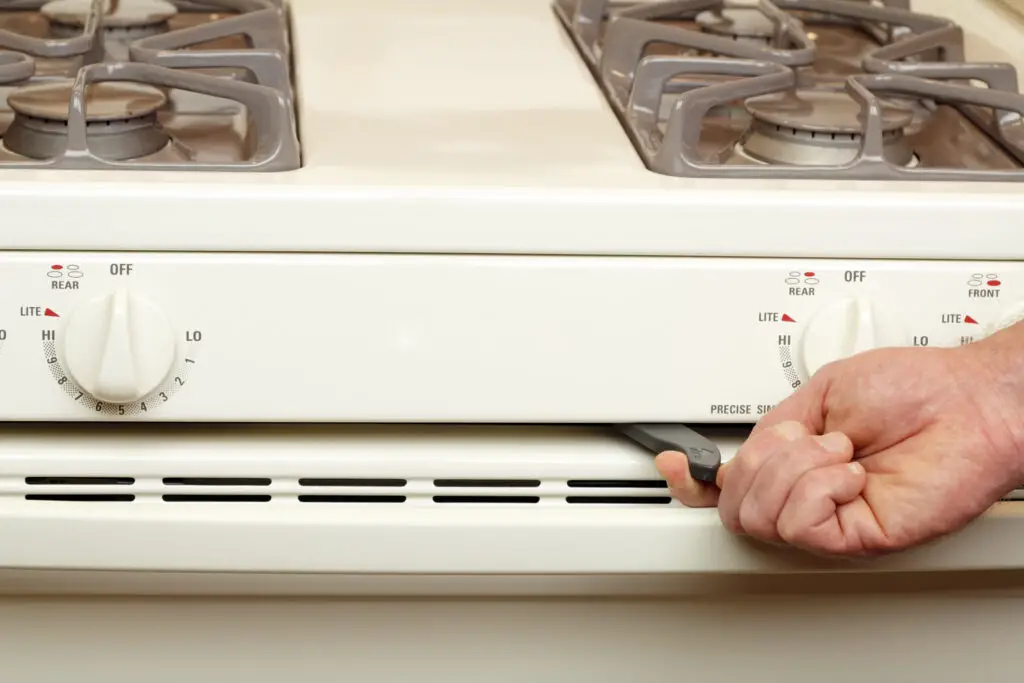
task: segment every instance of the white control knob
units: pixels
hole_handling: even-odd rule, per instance
[[[810,319],[804,329],[799,348],[799,361],[804,379],[809,378],[825,365],[872,349],[906,345],[906,337],[900,321],[890,312],[863,298],[845,298],[829,304]]]
[[[176,360],[176,334],[167,317],[151,301],[123,289],[114,293],[89,301],[74,311],[64,326],[60,342],[60,353],[64,368],[83,391],[100,401],[118,404],[128,403],[142,398],[157,388],[166,379]]]
[[[1023,320],[1024,320],[1024,303],[1020,303],[1001,313],[985,330],[985,337],[994,334]]]

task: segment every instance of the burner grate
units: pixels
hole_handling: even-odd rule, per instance
[[[0,86],[15,87],[12,98],[65,77],[67,95],[62,101],[66,114],[42,121],[13,109],[13,121],[0,134],[0,168],[228,171],[288,171],[301,166],[291,73],[287,17],[283,0],[205,0],[201,4],[175,0],[174,12],[204,12],[207,20],[181,26],[172,23],[170,11],[158,16],[162,20],[137,31],[124,29],[124,18],[114,20],[118,7],[105,8],[105,0],[80,0],[71,4],[84,12],[51,25],[51,33],[41,36],[17,33],[0,22]],[[152,126],[117,138],[107,125],[97,126],[89,108],[95,91],[114,88],[116,84],[146,86],[174,95],[155,113],[160,133]],[[113,58],[105,43],[113,33],[104,27],[107,20],[126,44],[123,58]],[[246,49],[214,49],[219,42],[241,36]],[[204,103],[198,113],[180,105],[183,100]],[[66,35],[70,24],[81,21],[79,35]],[[49,13],[58,18],[63,8],[50,5]],[[207,130],[195,124],[199,121],[217,123]],[[58,67],[66,62],[73,66],[63,75]],[[25,3],[0,7],[0,19],[5,11]],[[26,4],[45,15],[38,2]]]
[[[762,0],[754,6],[721,0],[676,0],[622,4],[599,0],[557,0],[554,9],[611,104],[647,167],[654,172],[679,177],[892,180],[1024,180],[1024,101],[1013,65],[966,62],[961,28],[946,19],[912,12],[905,0],[879,4],[846,0]],[[787,125],[794,133],[772,139],[770,155],[745,154],[744,144],[765,149],[766,139],[747,103],[771,96],[813,91],[841,98],[854,110],[858,128],[851,148],[847,127],[808,129]],[[905,128],[895,132],[886,125],[886,114],[898,105],[914,114]],[[741,12],[760,12],[757,22]],[[818,147],[807,146],[808,135]]]

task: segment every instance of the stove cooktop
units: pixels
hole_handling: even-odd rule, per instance
[[[549,0],[390,0],[386,3],[327,0],[288,0],[287,44],[294,111],[301,140],[301,168],[282,172],[213,172],[214,163],[170,165],[145,173],[139,160],[94,162],[68,159],[59,169],[43,160],[0,165],[1,242],[6,249],[42,249],[218,251],[349,251],[389,253],[836,257],[1010,259],[1024,247],[1018,226],[1024,200],[1018,182],[978,182],[980,175],[939,182],[897,182],[811,168],[803,178],[765,171],[767,165],[701,163],[737,174],[670,175],[650,169]],[[1008,63],[1024,69],[1024,27],[993,0],[911,0],[912,12],[942,18],[963,28],[966,59],[973,64]],[[193,53],[226,59],[213,51],[156,47],[161,64],[138,61],[140,41],[170,40],[171,32],[135,40],[136,67],[156,67],[192,78],[195,69],[170,69],[167,60],[193,58]],[[197,11],[178,0],[176,22]],[[200,103],[178,92],[172,99],[203,111]],[[263,88],[243,72],[235,85]],[[1012,156],[1001,143],[993,149],[1005,160]],[[38,225],[45,206],[45,230],[24,228]],[[942,239],[922,238],[922,226]],[[891,155],[905,147],[889,144]]]
[[[732,178],[845,178],[867,180],[1024,180],[1024,97],[1019,93],[1017,72],[1012,64],[975,62],[966,58],[963,31],[954,21],[911,10],[911,0],[761,0],[757,3],[728,0],[678,0],[620,3],[609,0],[555,0],[555,10],[649,170],[670,176]]]
[[[289,58],[289,28],[283,0],[63,0],[0,0],[0,89],[7,99],[0,111],[0,169],[100,169],[186,171],[288,171],[300,166]]]

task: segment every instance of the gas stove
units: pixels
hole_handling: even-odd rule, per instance
[[[1024,63],[1024,29],[1000,3],[933,0],[905,3],[782,1],[743,6],[710,2],[622,4],[536,0],[341,2],[337,0],[155,0],[18,2],[0,1],[0,69],[5,107],[0,145],[0,383],[0,419],[9,425],[0,449],[0,543],[8,569],[200,572],[661,573],[747,572],[792,565],[736,548],[710,511],[680,511],[652,466],[649,441],[622,426],[651,422],[728,459],[754,423],[828,361],[879,346],[953,346],[970,343],[1024,316],[1020,111],[1015,69]],[[1021,566],[1016,508],[988,519],[965,546],[941,547],[919,562],[942,569]],[[91,540],[57,547],[23,542],[32,534]],[[506,545],[485,559],[470,536]],[[413,558],[411,542],[438,553]]]

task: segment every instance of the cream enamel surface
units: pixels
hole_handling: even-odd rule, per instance
[[[646,576],[690,577],[779,574],[1001,571],[1024,569],[1024,503],[1003,503],[968,529],[929,546],[873,562],[830,561],[746,541],[725,532],[714,509],[694,510],[673,505],[623,506],[568,505],[543,491],[563,479],[658,479],[650,454],[607,430],[550,428],[403,428],[255,426],[241,432],[235,427],[72,428],[43,440],[37,428],[12,429],[0,446],[0,568],[0,594],[12,586],[10,570],[45,570],[36,580],[45,585],[53,571],[344,575],[420,577],[426,590],[432,577],[466,575],[481,577],[590,577],[592,587],[576,589],[582,593],[594,591],[593,579],[604,579],[603,593],[672,592],[672,583],[657,580],[647,589],[631,586]],[[431,478],[524,479],[542,479],[537,505],[447,505],[414,498]],[[138,499],[129,503],[51,503],[25,500],[17,481],[27,476],[72,477],[136,477]],[[304,477],[407,478],[405,504],[301,504],[293,498],[299,478]],[[271,502],[223,504],[161,502],[159,483],[163,477],[270,477]],[[729,461],[742,443],[742,430],[707,430]],[[490,591],[515,593],[524,590],[523,584],[494,582]],[[173,591],[175,581],[151,577],[149,590]],[[358,592],[359,582],[337,582],[330,593]],[[543,591],[570,595],[577,590],[554,582]],[[412,581],[394,584],[389,591],[409,591]],[[98,490],[72,485],[67,493]],[[32,577],[22,577],[23,590],[32,588]],[[139,584],[139,577],[127,579],[122,588]],[[435,589],[452,593],[434,578]],[[481,587],[468,585],[465,593],[476,593]]]
[[[285,480],[307,470],[508,476],[529,468],[534,476],[654,476],[650,456],[588,429],[488,438],[478,429],[434,439],[402,429],[303,428],[173,425],[92,425],[92,432],[51,422],[32,427],[7,425],[0,449],[0,659],[14,680],[35,683],[212,683],[226,680],[271,683],[293,678],[462,683],[695,680],[704,683],[769,680],[859,683],[865,680],[994,681],[1024,662],[1020,649],[1024,520],[1020,503],[999,506],[963,533],[851,574],[815,559],[747,544],[723,531],[714,511],[668,507],[587,511],[556,505],[462,511],[429,506],[173,505],[163,503],[31,505],[17,494],[29,472],[113,474],[129,471],[154,488],[163,476],[272,474]],[[0,172],[0,246],[69,254],[78,249],[268,250],[750,255],[1019,259],[1024,253],[1024,186],[696,182],[659,177],[644,170],[543,0],[293,0],[305,168],[280,175]],[[1024,51],[1020,33],[981,2],[931,0],[917,5],[961,19],[970,30],[972,54],[1000,57],[981,37]],[[376,306],[388,324],[377,331],[400,358],[443,347],[383,305]],[[0,363],[44,374],[36,326],[6,340]],[[255,297],[243,279],[223,278],[233,304],[282,311],[294,300]],[[43,305],[43,268],[9,289],[9,315],[23,304]],[[375,293],[396,296],[423,284],[408,270]],[[200,282],[183,268],[160,286],[188,291]],[[240,367],[213,345],[207,358],[229,377]],[[354,290],[307,289],[333,306]],[[214,340],[231,318],[199,319]],[[496,397],[467,393],[462,398],[494,410]],[[0,271],[10,273],[26,255],[7,254]],[[725,343],[756,344],[749,335],[725,335]],[[267,399],[293,405],[275,383]],[[511,367],[500,346],[491,361]],[[753,286],[751,296],[774,296],[767,287]],[[720,439],[728,458],[739,441]],[[945,290],[917,283],[933,299]],[[279,345],[291,357],[307,346]],[[757,384],[736,369],[727,378]],[[664,311],[655,297],[642,310]]]
[[[853,183],[833,181],[709,181],[669,178],[646,171],[545,0],[513,0],[363,3],[332,0],[292,0],[292,10],[304,168],[284,174],[234,174],[0,171],[0,199],[6,211],[0,241],[9,248],[135,249],[364,251],[786,255],[934,258],[1014,258],[1024,251],[1024,237],[1016,227],[1024,202],[1020,184],[960,183]],[[952,17],[965,25],[970,58],[1024,63],[1020,29],[985,2],[921,1],[915,8]],[[47,230],[25,229],[39,223],[39,199],[48,200]],[[220,225],[237,226],[233,232],[210,229]]]
[[[945,594],[775,596],[767,598],[735,597],[719,600],[449,600],[273,600],[264,598],[204,600],[138,598],[102,601],[87,599],[22,599],[0,602],[0,618],[12,625],[0,645],[6,668],[35,683],[137,683],[219,682],[228,679],[257,683],[312,679],[370,681],[440,683],[517,683],[698,681],[702,683],[757,681],[856,683],[866,681],[951,683],[1005,681],[1024,659],[1020,652],[1021,596],[1008,590],[981,593]]]

